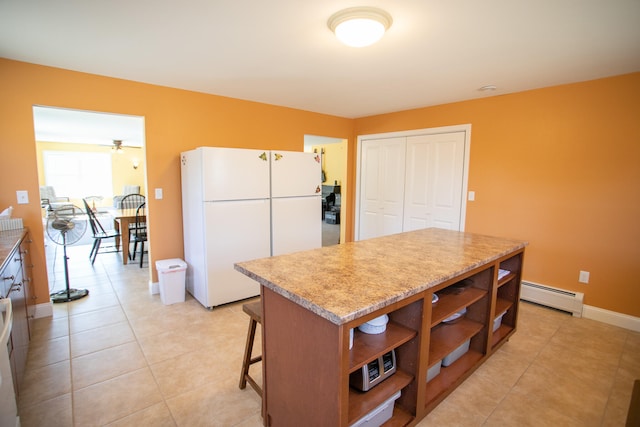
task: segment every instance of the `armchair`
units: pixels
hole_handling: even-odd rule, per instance
[[[40,198],[42,207],[48,207],[49,211],[59,207],[70,204],[70,197],[56,196],[55,190],[53,186],[40,186]]]

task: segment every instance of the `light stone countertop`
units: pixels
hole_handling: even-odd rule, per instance
[[[21,229],[15,230],[0,231],[0,271],[4,270],[5,265],[4,265],[7,259],[14,249],[16,247],[28,230],[25,228]]]
[[[434,228],[420,230],[273,257],[237,263],[235,269],[252,278],[273,291],[338,325],[343,324],[391,304],[421,292],[482,265],[525,247],[527,242]]]

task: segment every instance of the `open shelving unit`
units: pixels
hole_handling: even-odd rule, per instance
[[[267,289],[263,289],[263,307],[272,306],[266,311],[264,331],[267,352],[275,353],[273,346],[282,346],[293,339],[282,331],[270,332],[269,322],[305,325],[305,336],[295,338],[301,340],[295,354],[276,353],[277,366],[266,365],[267,374],[280,379],[281,383],[267,384],[267,400],[265,406],[266,414],[265,425],[277,425],[279,420],[298,417],[289,414],[294,406],[299,414],[314,413],[309,425],[329,425],[350,426],[401,392],[393,404],[393,415],[383,426],[414,426],[481,365],[516,331],[521,274],[524,252],[522,248],[404,299],[341,325],[336,325],[314,315]],[[361,391],[349,386],[349,376],[391,350],[396,350],[396,372],[367,391]],[[311,371],[319,382],[308,381],[312,397],[287,394],[286,379],[305,381]],[[389,322],[382,334],[365,334],[356,329],[359,325],[384,314],[389,315]],[[427,372],[437,364],[441,364],[439,372],[427,382]],[[459,353],[453,361],[445,366],[441,362],[454,352]],[[450,316],[465,309],[464,315],[456,321],[449,321]],[[349,345],[350,329],[353,329],[353,347]],[[326,354],[318,354],[318,348],[326,349]],[[438,295],[438,301],[432,304],[433,294]],[[468,351],[459,350],[468,343]]]

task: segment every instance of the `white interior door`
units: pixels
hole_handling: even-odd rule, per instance
[[[461,209],[464,197],[463,190],[463,178],[465,147],[465,132],[454,132],[438,134],[412,136],[407,138],[407,151],[403,231],[408,231],[430,227],[435,227],[460,231],[464,228],[461,219]]]
[[[361,145],[359,215],[358,227],[356,239],[361,240],[401,232],[403,227],[404,172],[405,168],[405,137],[399,138],[375,139],[362,141]]]

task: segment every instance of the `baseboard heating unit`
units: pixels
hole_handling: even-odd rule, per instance
[[[582,317],[583,303],[584,293],[578,292],[574,292],[543,285],[530,282],[522,281],[520,299],[572,313],[573,317]]]

